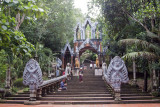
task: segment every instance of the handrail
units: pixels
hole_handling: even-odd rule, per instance
[[[42,88],[51,84],[56,83],[56,82],[61,80],[67,78],[67,75],[62,75],[64,76],[57,77],[49,80],[43,81],[43,83],[42,84],[38,86],[38,89]]]

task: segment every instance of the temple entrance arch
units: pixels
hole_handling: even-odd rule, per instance
[[[96,62],[96,58],[98,57],[98,53],[97,52],[93,47],[87,46],[86,47],[81,49],[79,53],[80,63],[82,67],[83,65],[84,69],[90,68],[88,67],[92,65],[93,69],[94,69],[95,66],[94,66]]]
[[[102,62],[103,55],[102,48],[102,33],[100,32],[98,27],[97,26],[98,22],[92,23],[90,19],[88,17],[83,24],[78,23],[74,30],[74,41],[73,39],[74,44],[74,48],[72,50],[68,42],[67,44],[66,44],[64,49],[63,49],[61,53],[62,53],[62,68],[65,68],[66,62],[67,64],[70,60],[72,67],[73,70],[77,64],[75,64],[78,60],[80,64],[80,57],[84,51],[85,52],[86,50],[90,50],[92,51],[98,55],[98,59],[100,63],[101,66]],[[65,60],[66,56],[67,57],[65,53],[68,48],[70,55],[71,53],[71,59],[69,60]],[[86,33],[87,27],[87,26],[90,27],[88,31],[90,33]]]
[[[97,26],[98,22],[92,23],[90,19],[86,19],[86,20],[80,27],[80,25],[78,22],[76,29],[75,27],[74,43],[74,50],[75,58],[78,58],[80,63],[80,58],[81,54],[87,50],[91,50],[92,51],[98,55],[98,59],[100,63],[101,62],[102,50],[102,43],[101,45],[102,39],[102,35],[98,29],[97,31]],[[90,27],[90,31],[87,32],[91,32],[92,33],[87,33],[86,35],[86,29],[88,25]],[[78,37],[82,39],[78,39],[75,37],[80,36],[82,37]],[[82,31],[81,32],[81,33],[78,32]],[[99,33],[96,33],[97,32]],[[79,35],[80,34],[82,35]]]

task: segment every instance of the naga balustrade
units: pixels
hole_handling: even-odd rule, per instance
[[[108,70],[106,65],[105,63],[102,65],[103,73],[104,80],[108,83],[109,86],[108,87],[115,99],[115,101],[120,101],[121,99],[120,90],[121,92],[121,84],[123,83],[127,83],[129,80],[128,76],[128,72],[124,62],[119,56],[115,56],[111,61],[108,67]]]
[[[57,77],[49,80],[43,81],[42,77],[42,73],[39,65],[37,61],[33,59],[30,59],[27,63],[23,73],[23,81],[24,85],[28,85],[29,87],[30,97],[29,101],[35,101],[39,98],[46,95],[47,94],[48,94],[53,91],[53,89],[55,90],[59,88],[60,84],[60,83],[62,80],[67,78],[68,74],[66,74],[62,76]]]

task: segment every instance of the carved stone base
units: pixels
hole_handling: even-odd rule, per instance
[[[95,69],[95,76],[102,76],[102,69]]]
[[[121,101],[120,92],[115,92],[115,99],[113,100],[117,101]]]
[[[28,101],[24,101],[24,105],[39,105],[40,103],[40,101],[30,101],[26,100]]]
[[[7,97],[11,95],[11,91],[10,88],[5,88],[4,92],[4,96]]]
[[[73,76],[78,76],[79,74],[79,68],[76,68],[73,73]]]
[[[37,91],[35,90],[30,90],[30,101],[36,101],[36,97]]]
[[[132,85],[137,85],[137,80],[133,80]]]

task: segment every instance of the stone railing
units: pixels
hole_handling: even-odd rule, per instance
[[[120,101],[121,99],[121,94],[120,96],[121,88],[121,84],[123,83],[127,83],[129,80],[128,76],[128,72],[124,62],[119,56],[115,56],[111,61],[108,67],[108,70],[106,65],[105,63],[102,65],[103,73],[104,80],[107,82],[108,86],[109,89],[112,95],[114,96],[115,100],[116,101]]]
[[[57,77],[49,80],[43,81],[43,83],[42,84],[38,86],[36,97],[37,98],[41,98],[41,97],[46,95],[56,90],[60,87],[60,83],[62,80],[67,78],[67,75],[62,75],[64,76]]]
[[[49,80],[43,81],[42,77],[42,73],[39,65],[37,61],[33,59],[31,59],[26,65],[25,69],[23,73],[23,81],[24,85],[28,85],[29,87],[30,98],[29,101],[25,101],[24,104],[38,104],[40,103],[36,100],[39,99],[41,97],[46,95],[47,94],[48,94],[54,90],[58,89],[60,87],[60,83],[63,79],[67,79],[68,74],[66,74],[62,76],[57,77]]]
[[[2,100],[5,96],[5,92],[6,94],[5,89],[1,88],[0,89],[1,98],[0,99],[2,98]]]

